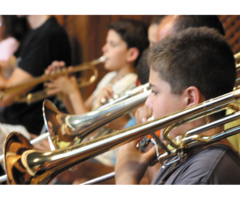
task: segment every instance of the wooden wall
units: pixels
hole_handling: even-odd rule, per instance
[[[55,15],[61,25],[65,28],[69,36],[70,41],[72,49],[72,64],[74,65],[93,60],[94,59],[99,58],[102,54],[101,48],[105,43],[106,36],[108,31],[108,26],[109,22],[116,21],[122,18],[128,18],[141,20],[147,25],[149,24],[153,16],[154,15]],[[225,29],[226,37],[228,41],[232,47],[234,53],[240,52],[240,16],[236,15],[219,15],[219,19],[220,19]],[[106,72],[103,67],[103,65],[99,65],[99,77],[95,84],[81,90],[83,91],[84,98],[87,98],[92,92],[101,78],[106,74]],[[84,74],[84,76],[89,77],[90,73],[89,72]]]

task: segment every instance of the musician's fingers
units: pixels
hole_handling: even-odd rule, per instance
[[[70,66],[66,69],[69,71],[73,69],[73,66]]]
[[[104,96],[109,99],[113,98],[113,92],[112,87],[108,86],[109,87],[105,87],[103,90]]]
[[[149,162],[152,161],[155,157],[156,159],[156,149],[154,145],[150,150],[145,153],[144,155]]]

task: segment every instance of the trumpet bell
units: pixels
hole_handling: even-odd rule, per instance
[[[6,171],[8,176],[8,181],[7,179],[8,184],[30,184],[30,181],[32,176],[27,172],[26,168],[22,165],[21,158],[23,153],[27,150],[32,150],[35,148],[30,143],[24,136],[17,132],[13,132],[8,135],[4,147],[4,158]]]

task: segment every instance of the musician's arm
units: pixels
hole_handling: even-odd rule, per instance
[[[75,114],[75,113],[70,100],[68,96],[65,96],[61,99],[65,106],[69,114]]]
[[[73,92],[68,95],[69,101],[70,103],[71,101],[71,105],[73,110],[75,114],[82,114],[90,111],[90,109],[87,109],[89,108],[85,106],[80,90],[79,89],[74,92]]]
[[[7,61],[0,61],[1,74],[2,76],[5,72],[7,74],[8,72],[14,70],[15,64],[16,66],[16,61],[17,61],[16,57],[12,55],[12,57],[11,55]]]
[[[95,98],[93,94],[92,95],[91,94],[85,102],[85,107],[90,111],[91,110],[93,105],[94,99]]]
[[[26,81],[33,79],[34,77],[25,71],[18,67],[16,68],[15,68],[12,74],[9,78],[10,79],[5,79],[1,74],[0,77],[0,85],[4,87],[8,87],[20,84]],[[0,106],[4,107],[7,106],[8,106],[14,103],[14,98],[15,100],[16,95],[23,94],[25,94],[33,88],[34,87],[28,87],[30,88],[25,88],[13,94],[4,95],[1,100],[0,102]]]

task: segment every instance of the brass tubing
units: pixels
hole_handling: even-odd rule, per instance
[[[16,153],[9,151],[9,146],[7,141],[4,150],[6,169],[8,169],[7,174],[15,178],[14,173],[18,173],[15,166],[14,171],[11,170],[16,164],[21,166],[20,170],[24,171],[23,178],[19,177],[19,182],[13,179],[9,181],[18,184],[46,184],[51,182],[57,175],[79,163],[122,145],[145,135],[150,132],[154,132],[160,129],[165,128],[175,123],[185,121],[186,119],[198,117],[200,112],[203,115],[225,106],[239,97],[240,90],[237,90],[204,102],[200,104],[176,113],[139,125],[120,131],[115,132],[105,136],[103,136],[87,142],[69,147],[53,151],[47,151],[47,152],[35,150],[29,150],[23,151],[16,155]],[[15,142],[17,133],[12,133],[8,136],[8,140]],[[23,142],[18,146],[22,146],[24,140],[19,140]],[[169,155],[165,155],[166,158]],[[8,163],[7,160],[11,160]]]
[[[89,80],[88,82],[79,83],[77,87],[83,87],[87,86],[91,84],[97,79],[98,75],[98,71],[94,65],[96,65],[105,61],[105,56],[104,58],[103,56],[98,59],[94,60],[90,62],[75,66],[70,70],[66,70],[68,69],[64,68],[55,73],[48,75],[43,75],[39,77],[32,79],[18,85],[5,88],[1,88],[0,93],[0,100],[4,95],[11,94],[16,94],[19,90],[23,90],[27,88],[33,87],[37,85],[58,77],[60,76],[67,75],[78,72],[86,70],[91,70],[93,71],[93,75]],[[49,96],[54,96],[52,95],[48,95],[46,94],[47,90],[44,90],[39,92],[33,93],[29,93],[26,97],[16,96],[15,101],[16,102],[26,102],[30,104],[31,103],[39,100],[44,99]]]

